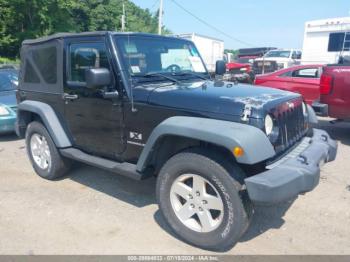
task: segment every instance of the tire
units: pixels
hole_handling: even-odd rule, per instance
[[[29,157],[31,163],[36,173],[41,177],[45,179],[52,180],[56,179],[64,175],[70,169],[71,165],[71,160],[65,158],[60,155],[53,141],[46,128],[40,122],[34,121],[29,124],[27,128],[25,138],[27,153]]]
[[[168,224],[178,237],[188,243],[201,248],[214,251],[226,251],[233,247],[249,226],[250,218],[253,211],[251,203],[246,193],[242,188],[244,173],[237,165],[223,161],[221,155],[209,153],[200,149],[189,150],[178,154],[169,159],[162,168],[157,179],[157,200],[162,214]],[[197,192],[194,185],[201,179],[205,182],[204,190],[200,196],[193,196]],[[214,206],[217,211],[207,207],[208,204]],[[186,208],[186,212],[182,213],[182,208]],[[212,201],[215,196],[215,207]],[[203,219],[203,217],[209,217],[209,219]],[[219,204],[218,199],[223,203]],[[182,191],[183,187],[187,190]],[[208,202],[206,200],[209,195]],[[209,224],[206,220],[210,220]]]

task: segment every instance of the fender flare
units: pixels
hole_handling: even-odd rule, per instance
[[[71,147],[72,145],[57,116],[52,107],[45,103],[36,101],[27,100],[22,102],[18,105],[17,116],[19,119],[21,116],[21,112],[31,112],[36,114],[40,116],[43,122],[55,144],[58,148],[62,148]],[[19,122],[22,120],[18,119],[17,121]]]
[[[266,134],[258,128],[248,125],[239,123],[213,119],[195,117],[175,116],[167,119],[160,123],[151,133],[137,163],[137,170],[141,172],[147,167],[147,164],[157,142],[164,136],[171,135],[195,139],[215,144],[225,148],[232,152],[233,148],[237,146],[243,147],[244,155],[236,159],[238,163],[247,164],[254,164],[275,156],[275,151]]]
[[[306,104],[307,109],[308,113],[308,122],[311,124],[317,124],[318,122],[317,116],[314,110],[310,105]]]

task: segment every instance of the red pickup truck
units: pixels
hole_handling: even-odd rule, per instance
[[[320,102],[313,102],[313,107],[316,113],[321,116],[327,116],[339,119],[340,120],[350,120],[350,64],[336,64],[334,65],[328,65],[323,68],[322,74],[320,80]]]

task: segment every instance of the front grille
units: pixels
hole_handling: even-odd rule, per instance
[[[304,117],[302,106],[302,99],[296,99],[280,105],[277,109],[273,114],[278,126],[279,130],[279,134],[277,139],[274,144],[275,148],[277,154],[281,153],[295,145],[297,141],[304,137],[307,130],[307,124]]]
[[[256,74],[263,74],[275,72],[278,68],[277,63],[274,61],[255,61],[253,64],[253,72]]]

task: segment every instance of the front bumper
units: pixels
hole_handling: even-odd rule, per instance
[[[316,115],[321,116],[328,116],[328,106],[327,104],[323,104],[318,102],[314,102],[312,105],[312,107],[314,110],[316,114]]]
[[[337,142],[331,139],[327,132],[315,128],[312,137],[305,137],[301,143],[283,158],[267,167],[267,171],[258,174],[245,179],[245,182],[250,199],[255,203],[260,204],[273,204],[286,201],[296,196],[301,193],[310,191],[317,186],[320,176],[320,168],[323,164],[334,160],[337,152]]]
[[[16,116],[8,115],[10,116],[0,117],[0,134],[3,133],[7,133],[16,131],[15,130],[15,126]]]

